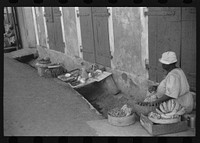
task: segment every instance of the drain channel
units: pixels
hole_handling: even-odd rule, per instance
[[[128,99],[125,98],[123,94],[119,93],[116,95],[110,93],[108,89],[107,91],[103,86],[104,82],[102,81],[103,82],[95,83],[91,84],[84,87],[82,87],[78,89],[75,90],[81,95],[97,110],[103,117],[107,118],[107,112],[111,109],[115,108],[116,107],[121,107],[128,102]]]

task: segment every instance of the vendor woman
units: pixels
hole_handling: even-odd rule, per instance
[[[191,93],[190,92],[190,88],[186,77],[182,69],[177,67],[176,64],[177,62],[177,58],[175,53],[171,51],[170,51],[163,53],[161,59],[160,57],[159,61],[162,65],[162,67],[167,73],[166,77],[164,78],[156,88],[150,87],[149,86],[149,91],[153,93],[154,94],[151,94],[149,99],[155,99],[151,101],[144,101],[147,102],[151,102],[151,104],[154,104],[161,103],[162,101],[166,101],[172,99],[178,100],[177,101],[186,109],[186,113],[190,113],[193,109],[193,97]]]

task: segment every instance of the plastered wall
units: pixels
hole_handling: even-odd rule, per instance
[[[47,38],[45,32],[45,26],[44,19],[45,21],[44,16],[44,15],[42,7],[35,7],[35,12],[36,18],[37,28],[39,41],[39,45],[47,48]]]
[[[113,65],[112,70],[115,74],[114,73],[115,80],[119,88],[128,95],[138,98],[146,94],[145,90],[147,85],[147,81],[148,75],[147,71],[145,68],[145,59],[148,58],[147,44],[147,34],[148,36],[147,29],[147,19],[143,17],[143,9],[138,7],[116,7],[112,9],[113,22],[114,44],[114,55],[112,61]]]
[[[143,15],[143,8],[137,7],[112,7],[113,34],[114,38],[113,40],[114,44],[114,49],[112,49],[113,56],[112,63],[112,67],[107,69],[109,71],[113,73],[113,77],[119,89],[123,92],[128,96],[139,99],[143,98],[146,94],[147,81],[148,77],[148,72],[145,68],[145,61],[148,57],[148,38],[147,19]],[[80,62],[84,60],[79,55],[78,39],[76,23],[75,7],[63,7],[62,9],[64,26],[65,38],[65,54],[61,53],[51,50],[44,48],[38,48],[41,57],[50,56],[53,62],[60,62],[64,64],[67,69],[71,69],[76,68],[80,66]],[[41,20],[38,24],[40,28],[40,41],[45,44],[45,39],[44,29],[42,19],[40,14],[39,19]]]

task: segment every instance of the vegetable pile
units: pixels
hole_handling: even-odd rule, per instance
[[[108,112],[109,115],[115,117],[123,117],[131,115],[132,109],[127,107],[127,105],[125,105],[121,108],[118,107],[113,109]]]

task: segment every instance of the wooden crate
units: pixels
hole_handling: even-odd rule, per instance
[[[154,136],[156,135],[167,134],[179,132],[183,131],[188,130],[188,127],[187,120],[184,119],[184,117],[181,121],[181,122],[170,124],[154,124],[150,119],[149,121],[148,117],[142,114],[141,114],[140,118],[140,122],[143,127],[148,131],[148,133]]]

